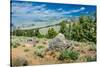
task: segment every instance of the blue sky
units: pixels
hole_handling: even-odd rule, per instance
[[[90,12],[95,12],[96,10],[96,6],[82,5],[66,4],[49,3],[39,2],[34,2],[18,1],[12,1],[11,4],[12,8],[11,13],[12,19],[12,23],[16,25],[17,26],[21,25],[22,24],[32,24],[32,23],[37,25],[41,25],[41,24],[43,25],[48,24],[46,25],[51,24],[52,24],[56,23],[62,19],[64,19],[68,17],[79,17],[81,15],[89,15],[92,13]]]

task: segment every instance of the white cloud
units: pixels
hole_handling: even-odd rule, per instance
[[[82,8],[78,9],[67,11],[63,11],[62,14],[68,14],[75,13],[85,10],[85,7],[80,7]]]
[[[60,8],[58,10],[60,11],[64,9]]]
[[[20,3],[22,4],[18,3],[13,3],[15,4],[11,4],[13,5],[12,10],[13,14],[11,15],[15,17],[13,20],[13,22],[19,22],[19,23],[23,21],[34,22],[35,21],[36,23],[36,20],[43,20],[45,22],[55,21],[60,19],[61,18],[65,17],[65,15],[73,13],[75,13],[85,10],[85,7],[81,7],[80,9],[71,10],[67,11],[68,10],[63,10],[63,8],[59,8],[54,10],[55,9],[48,9],[47,5],[46,4],[36,5],[28,3]],[[20,17],[20,21],[19,19]]]
[[[85,8],[86,7],[81,7],[80,10],[84,10]]]

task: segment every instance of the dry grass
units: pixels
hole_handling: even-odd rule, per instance
[[[31,46],[27,46],[24,44],[21,45],[15,48],[11,48],[12,50],[12,60],[14,60],[20,56],[22,56],[26,58],[28,62],[28,65],[32,65],[43,64],[52,64],[67,63],[72,63],[81,62],[85,62],[96,61],[96,45],[94,44],[95,45],[91,44],[93,45],[86,43],[80,43],[82,42],[78,43],[80,42],[75,43],[72,47],[68,48],[71,50],[74,50],[78,52],[79,52],[80,55],[79,55],[78,59],[74,61],[72,60],[68,60],[68,59],[64,61],[59,60],[58,58],[60,54],[60,52],[54,51],[49,51],[47,49],[44,55],[43,56],[45,57],[40,57],[38,56],[34,53],[38,46],[43,46],[46,48],[44,49],[48,48],[48,41],[48,40],[44,38],[45,39],[41,39],[39,40],[38,38],[39,41],[36,45],[35,47]],[[44,44],[42,43],[45,41],[47,42],[46,44]]]

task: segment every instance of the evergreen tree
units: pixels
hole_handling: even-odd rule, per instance
[[[59,32],[63,34],[66,32],[66,21],[62,21],[60,24],[60,31]]]
[[[50,38],[54,38],[57,34],[57,32],[53,29],[55,28],[49,28],[48,31],[47,37]]]

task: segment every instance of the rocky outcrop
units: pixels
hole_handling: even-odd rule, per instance
[[[63,34],[59,33],[56,37],[49,41],[49,49],[52,50],[59,50],[68,49],[66,48],[70,47],[71,44],[70,43],[65,37]]]

